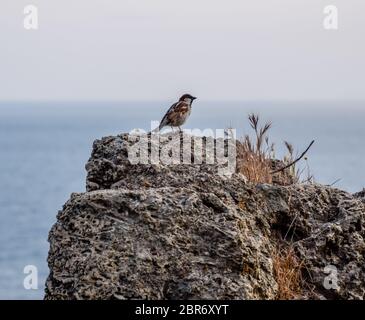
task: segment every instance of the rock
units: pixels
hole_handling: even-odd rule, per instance
[[[228,177],[217,173],[221,165],[207,163],[209,158],[203,153],[203,164],[131,164],[128,158],[128,149],[132,144],[127,133],[114,137],[107,137],[94,142],[91,158],[87,164],[87,192],[74,194],[58,214],[56,223],[52,228],[49,235],[50,247],[48,261],[50,272],[46,284],[46,299],[276,299],[279,289],[273,263],[274,252],[279,244],[293,247],[298,258],[303,262],[302,273],[306,284],[299,298],[336,299],[363,299],[365,286],[364,269],[364,229],[365,204],[359,199],[343,191],[325,186],[309,184],[286,186],[262,184],[258,185],[248,184],[244,176],[235,173]],[[324,272],[327,266],[333,266],[337,269],[338,287],[331,289],[324,289],[324,282],[329,275]],[[159,149],[169,142],[163,137]]]
[[[365,202],[365,187],[362,191],[354,194],[354,197],[359,198],[364,202]]]

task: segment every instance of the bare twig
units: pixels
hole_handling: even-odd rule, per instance
[[[292,166],[302,159],[312,146],[314,144],[315,140],[313,140],[304,152],[296,159],[287,165],[280,169],[276,170],[270,173],[273,174],[283,171],[288,168]]]
[[[330,187],[335,185],[337,183],[343,179],[341,178],[340,178],[336,180],[328,186],[330,186]]]

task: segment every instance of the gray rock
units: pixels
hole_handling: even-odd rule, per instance
[[[364,202],[365,202],[365,187],[362,191],[354,194],[354,197],[359,198]]]
[[[287,186],[271,185],[250,185],[241,174],[234,174],[229,178],[217,174],[218,165],[202,164],[161,165],[144,164],[132,165],[128,159],[128,135],[124,134],[116,137],[107,137],[94,142],[91,158],[87,164],[87,192],[74,194],[58,214],[56,223],[52,228],[49,235],[50,247],[48,261],[50,272],[46,284],[45,299],[276,299],[278,287],[273,266],[273,256],[278,243],[292,246],[303,263],[303,276],[307,284],[300,298],[337,299],[363,299],[365,284],[364,271],[365,235],[364,226],[365,205],[361,200],[343,191],[324,186],[308,184]],[[329,264],[337,268],[338,286],[334,289],[324,289],[325,269]]]

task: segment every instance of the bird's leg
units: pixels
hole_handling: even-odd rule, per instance
[[[182,132],[182,130],[180,126],[178,127],[180,132],[181,134]]]
[[[172,125],[171,128],[171,129],[174,134],[174,129]]]

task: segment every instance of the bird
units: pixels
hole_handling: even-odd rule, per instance
[[[162,119],[159,126],[151,132],[161,131],[160,130],[165,127],[169,125],[172,129],[177,126],[182,133],[181,127],[186,121],[190,115],[193,101],[197,98],[189,94],[185,94],[180,97],[180,99],[170,107]]]

